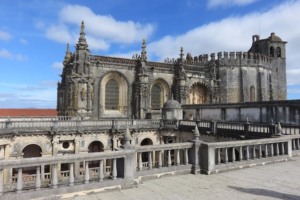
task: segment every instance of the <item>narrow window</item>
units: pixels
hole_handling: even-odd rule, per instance
[[[256,87],[252,86],[250,88],[250,102],[254,102],[255,100],[255,88]]]
[[[274,57],[274,47],[271,46],[270,49],[270,56],[273,57]]]
[[[279,59],[281,56],[281,49],[282,48],[278,47],[276,49],[276,54]]]
[[[119,88],[118,84],[114,79],[110,79],[106,84],[105,89],[105,109],[110,110],[118,110],[119,102]]]
[[[159,85],[158,84],[154,84],[151,89],[151,105],[152,109],[158,110],[159,108],[160,110],[161,104],[161,89]]]

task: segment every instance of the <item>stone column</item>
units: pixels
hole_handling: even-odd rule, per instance
[[[73,186],[74,184],[74,163],[70,163],[69,166],[69,186]]]
[[[262,156],[262,148],[260,143],[259,148],[259,158],[263,157]]]
[[[253,150],[252,154],[254,155],[252,155],[253,159],[256,159],[256,149],[254,144],[253,146]]]
[[[239,151],[240,161],[244,160],[243,159],[243,147],[241,146],[239,147]]]
[[[53,188],[57,188],[58,182],[58,175],[57,164],[53,164],[52,167],[52,175],[51,173],[52,177],[52,186]]]
[[[23,187],[23,183],[22,172],[22,168],[18,168],[17,183],[16,187],[17,193],[20,193],[22,191]]]
[[[246,146],[246,160],[249,160],[249,146]]]
[[[281,143],[282,149],[282,155],[285,155],[285,147],[284,142]]]
[[[184,158],[185,156],[185,165],[188,165],[189,160],[188,155],[188,149],[184,149],[185,154]]]
[[[167,166],[170,167],[172,163],[171,160],[171,150],[167,150],[168,152],[168,162]]]
[[[265,157],[268,157],[268,147],[266,143],[265,146]]]
[[[40,190],[41,184],[41,179],[40,166],[37,166],[36,169],[36,177],[35,184],[36,190]]]
[[[7,168],[3,170],[3,174],[4,184],[9,183],[11,180],[11,173],[9,173],[13,170],[11,168]],[[4,151],[4,159],[7,160],[10,158],[11,150],[11,148],[9,144],[7,144],[6,146],[5,144]]]
[[[217,164],[219,165],[221,162],[220,149],[219,147],[217,150]]]
[[[232,150],[232,162],[235,162],[236,160],[235,151],[235,147],[233,147]]]
[[[161,168],[162,166],[162,151],[159,151],[158,154],[158,168]]]
[[[152,152],[148,152],[148,168],[149,170],[152,169]]]
[[[0,169],[0,196],[4,195],[3,194],[4,183],[3,180],[3,169]]]
[[[80,161],[75,161],[74,165],[76,166],[74,167],[75,169],[74,171],[75,177],[79,177],[80,173]],[[75,145],[75,155],[78,155],[79,154],[80,144],[79,138],[76,137],[74,141]]]
[[[89,183],[90,176],[89,173],[89,164],[88,166],[89,162],[87,161],[85,161],[85,184]]]
[[[143,168],[142,157],[142,152],[139,152],[138,155],[139,156],[138,161],[138,169],[140,172]]]
[[[274,154],[274,146],[272,145],[275,145],[271,143],[270,146],[270,156],[272,157]]]
[[[1,146],[0,147],[0,159],[5,158],[5,154],[4,150],[5,146],[3,145]]]
[[[104,173],[103,160],[100,160],[99,163],[99,181],[103,181],[104,177]]]
[[[113,168],[112,175],[112,179],[115,180],[117,179],[117,162],[116,164],[117,160],[115,159],[113,159]]]
[[[225,157],[224,160],[225,158],[225,163],[228,163],[228,149],[226,148],[224,148],[225,152]]]
[[[180,161],[180,149],[177,149],[176,152],[176,165],[179,166],[181,162]]]

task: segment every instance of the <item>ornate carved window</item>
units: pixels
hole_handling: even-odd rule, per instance
[[[161,108],[161,96],[162,98],[161,93],[162,93],[161,88],[158,84],[154,84],[151,89],[151,108],[157,110]]]
[[[193,85],[190,91],[189,98],[190,105],[191,104],[200,104],[207,103],[207,99],[208,95],[207,88],[204,86],[200,84],[196,84],[194,85]]]
[[[118,110],[119,104],[119,87],[118,83],[113,79],[111,79],[106,83],[105,90],[105,109],[110,110]]]

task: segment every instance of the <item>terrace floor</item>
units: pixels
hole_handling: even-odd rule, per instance
[[[244,169],[231,171],[213,175],[181,175],[146,181],[136,187],[137,188],[109,191],[111,192],[94,193],[83,195],[83,193],[77,193],[70,197],[71,193],[60,197],[63,198],[81,200],[113,200],[122,200],[188,200],[196,200],[203,199],[210,200],[218,199],[227,200],[237,199],[241,200],[246,199],[264,200],[273,199],[300,199],[300,156],[296,157],[293,157],[291,161]]]

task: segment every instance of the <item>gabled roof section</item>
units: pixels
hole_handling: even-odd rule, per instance
[[[49,116],[49,117],[53,116],[57,116],[58,114],[56,109],[21,109],[23,108],[17,109],[1,109],[0,107],[0,117],[22,117],[26,116],[30,117],[39,116]]]

